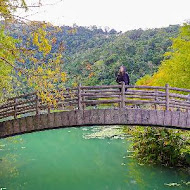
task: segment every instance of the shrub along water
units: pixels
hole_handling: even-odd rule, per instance
[[[134,151],[134,155],[133,156],[139,160],[139,162],[143,163],[160,164],[168,166],[185,166],[190,165],[190,132],[177,130],[171,130],[167,129],[159,128],[156,129],[151,127],[138,127],[128,128],[129,127],[125,128],[125,133],[130,133],[132,136],[132,147]]]

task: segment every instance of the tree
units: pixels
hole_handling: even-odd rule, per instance
[[[11,90],[11,85],[14,84],[18,84],[17,82],[20,77],[22,86],[23,89],[23,83],[27,88],[29,87],[33,90],[37,90],[42,99],[50,104],[54,103],[54,95],[58,96],[57,95],[56,90],[61,87],[63,88],[66,80],[66,74],[62,70],[61,63],[64,61],[62,56],[64,49],[62,43],[61,43],[56,52],[52,52],[52,48],[55,44],[57,39],[53,36],[51,34],[61,29],[58,27],[53,27],[49,24],[44,22],[29,22],[25,23],[22,18],[16,19],[12,14],[19,8],[24,8],[25,10],[29,9],[24,0],[8,1],[10,0],[3,0],[0,5],[1,16],[4,21],[3,23],[4,27],[6,24],[6,29],[2,28],[1,37],[0,62],[1,74],[0,72],[1,78],[6,80],[0,80],[0,85],[4,94],[8,94]],[[20,27],[18,30],[18,34],[15,39],[8,34],[12,27],[16,25],[21,26],[24,22],[24,27]],[[1,101],[6,97],[2,94],[0,94]],[[23,29],[21,32],[21,28]],[[30,31],[28,34],[28,30]]]
[[[9,36],[7,32],[5,32],[5,24],[10,21],[14,18],[12,14],[19,7],[23,7],[21,8],[27,9],[26,4],[24,0],[13,1],[7,0],[1,0],[0,5],[0,17],[3,21],[1,25],[0,32],[0,102],[4,99],[7,94],[11,91],[11,87],[10,83],[12,78],[10,74],[11,74],[12,70],[15,66],[14,64],[15,58],[20,53],[17,51],[16,44],[18,41],[13,38]]]
[[[160,129],[146,128],[148,129],[143,128],[134,131],[133,147],[135,151],[135,156],[142,161],[156,163],[161,163],[169,165],[174,165],[178,164],[182,165],[189,164],[189,157],[190,153],[189,144],[190,142],[189,133],[175,130]],[[149,75],[146,75],[136,82],[137,85],[163,86],[168,82],[170,86],[182,88],[190,88],[190,28],[190,24],[185,24],[180,28],[180,33],[177,37],[172,39],[172,45],[169,51],[164,54],[165,58],[162,62],[157,72],[153,76]]]
[[[190,25],[188,24],[184,24],[182,28],[181,26],[180,33],[177,37],[172,40],[172,45],[169,51],[165,53],[165,59],[163,60],[159,69],[152,77],[147,75],[145,76],[136,83],[139,85],[143,85],[144,84],[154,86],[164,86],[168,82],[170,86],[184,88],[190,88],[190,36]]]

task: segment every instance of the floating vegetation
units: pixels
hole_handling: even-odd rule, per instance
[[[164,185],[171,187],[177,186],[181,186],[181,184],[175,183],[167,183],[169,184],[165,183]]]
[[[185,181],[181,181],[181,183],[175,183],[177,182],[171,183],[164,183],[165,186],[173,187],[186,186],[190,186],[190,181],[186,182]]]
[[[84,131],[88,131],[88,128],[83,127],[82,130]]]
[[[127,135],[123,133],[123,129],[121,127],[115,126],[111,126],[107,127],[105,126],[101,126],[103,127],[98,127],[90,131],[93,131],[93,133],[85,134],[83,137],[86,139],[91,139],[95,138],[102,139],[106,138],[117,139],[124,139],[126,136]]]

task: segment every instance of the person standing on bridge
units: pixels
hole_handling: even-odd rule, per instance
[[[119,72],[117,76],[116,81],[119,85],[120,84],[123,82],[126,84],[124,85],[129,85],[130,81],[128,74],[126,71],[126,67],[122,65],[123,66],[120,66]],[[125,92],[127,89],[126,87]],[[121,89],[120,90],[121,92]]]

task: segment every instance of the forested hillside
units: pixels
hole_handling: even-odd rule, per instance
[[[170,27],[158,29],[140,30],[142,29],[129,31],[123,34],[107,34],[109,35],[101,34],[101,38],[96,35],[85,43],[78,47],[78,52],[77,50],[74,54],[70,54],[70,59],[67,60],[64,67],[69,76],[69,80],[70,84],[80,81],[86,85],[111,84],[115,83],[114,77],[120,65],[124,65],[126,66],[132,82],[134,84],[138,79],[146,74],[151,74],[156,71],[160,63],[163,59],[163,55],[166,51],[171,45],[171,38],[177,36],[179,28],[179,26],[170,26]],[[81,39],[77,39],[75,43],[78,41]]]
[[[141,29],[129,31],[125,33],[118,32],[114,29],[110,30],[103,30],[95,26],[89,27],[74,26],[74,27],[65,26],[61,27],[55,27],[50,25],[46,28],[47,36],[54,41],[52,43],[51,53],[46,59],[42,58],[42,54],[40,53],[35,56],[38,59],[44,60],[45,63],[52,55],[55,56],[59,54],[59,50],[64,49],[61,60],[62,65],[62,69],[67,75],[67,80],[66,85],[69,86],[76,85],[81,82],[84,85],[115,84],[115,76],[120,65],[125,65],[131,79],[131,84],[134,84],[138,79],[147,74],[153,74],[157,69],[160,63],[163,59],[163,55],[171,45],[171,38],[176,37],[179,31],[179,25],[170,26],[165,28],[143,30]],[[20,46],[24,47],[28,46],[28,33],[31,33],[34,27],[33,25],[22,26],[18,25],[13,25],[9,30],[14,38],[22,39]],[[14,73],[19,83],[15,83],[15,90],[26,92],[27,91],[32,91],[32,88],[26,88],[26,82],[27,80],[17,73]],[[31,60],[27,60],[24,64],[20,63],[15,63],[21,67],[30,68]],[[28,49],[35,49],[35,46],[29,44],[30,48]]]

